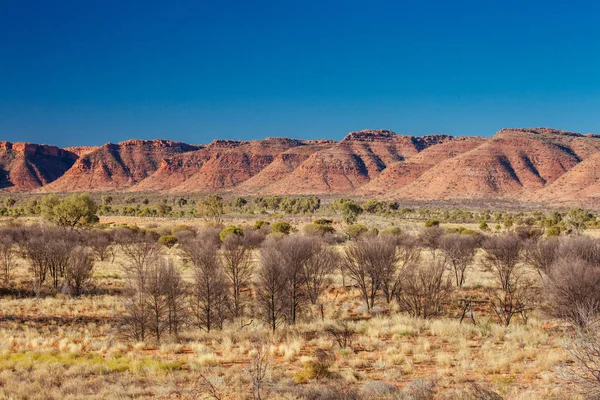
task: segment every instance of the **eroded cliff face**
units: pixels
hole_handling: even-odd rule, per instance
[[[0,142],[0,186],[2,190],[54,192],[123,190],[186,193],[229,192],[243,194],[313,194],[368,195],[391,199],[432,200],[480,199],[495,198],[555,202],[597,198],[600,135],[578,133],[548,128],[512,128],[501,130],[490,138],[441,135],[414,136],[397,134],[388,130],[366,130],[351,132],[340,141],[273,138],[252,141],[216,140],[206,145],[192,145],[166,140],[132,140],[95,147],[74,147],[65,149],[29,143]]]
[[[58,179],[39,190],[47,192],[100,191],[121,190],[131,186],[153,174],[159,167],[164,160],[179,154],[196,150],[197,146],[166,140],[128,140],[117,144],[109,143],[87,152],[77,159],[73,166]]]
[[[44,186],[52,182],[60,177],[73,166],[77,158],[76,154],[66,150],[53,146],[19,142],[13,143],[4,141],[0,143],[0,189],[10,191],[30,191]]]

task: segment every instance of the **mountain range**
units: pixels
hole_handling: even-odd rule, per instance
[[[350,133],[340,141],[278,138],[250,141],[216,140],[207,145],[193,145],[167,140],[131,140],[99,146],[61,148],[40,144],[0,142],[0,191],[33,193],[114,191],[184,193],[229,193],[243,195],[309,195],[334,195],[374,197],[379,199],[421,201],[478,200],[493,199],[548,203],[559,205],[576,204],[600,206],[600,135],[578,133],[548,128],[501,129],[491,137],[435,135],[420,136],[400,135],[388,130],[366,130]]]

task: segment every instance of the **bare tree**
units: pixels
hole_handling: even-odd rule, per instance
[[[586,314],[598,314],[600,310],[600,265],[591,263],[579,258],[572,258],[562,257],[552,264],[544,281],[544,292],[548,299],[547,306],[549,313],[556,317],[566,319],[577,325],[583,325],[587,320],[587,315],[580,314],[583,308],[587,309]]]
[[[368,310],[369,311],[373,308],[376,298],[384,284],[384,279],[397,260],[395,243],[387,238],[373,237],[369,237],[355,241],[345,248],[344,267],[351,279],[358,285]]]
[[[58,289],[61,278],[63,278],[72,248],[78,244],[76,233],[59,228],[32,227],[30,228],[24,228],[21,233],[22,238],[19,246],[25,258],[29,261],[30,267],[34,276],[34,287],[36,291],[40,290],[48,275],[50,275],[54,289]]]
[[[151,263],[147,273],[147,278],[145,290],[146,292],[146,305],[148,309],[148,323],[149,331],[158,343],[161,343],[162,334],[168,327],[168,315],[169,307],[167,295],[168,280],[167,273],[167,268],[169,268],[169,262],[162,258],[160,261]]]
[[[187,305],[186,301],[187,289],[179,270],[171,260],[164,265],[164,282],[168,313],[167,318],[167,326],[169,334],[173,336],[176,340],[178,338],[181,327],[187,317]]]
[[[242,295],[249,290],[254,271],[252,260],[252,248],[246,245],[244,238],[237,235],[227,235],[223,245],[222,253],[223,259],[224,272],[229,282],[231,297],[230,303],[232,316],[236,318],[243,316],[244,312],[245,300]]]
[[[277,241],[276,248],[279,252],[281,261],[284,267],[286,284],[287,298],[288,302],[286,315],[289,323],[295,324],[300,311],[302,302],[305,297],[305,265],[314,254],[320,251],[321,245],[318,241],[312,238],[299,236],[287,236]]]
[[[382,289],[388,304],[394,299],[400,290],[404,271],[418,263],[421,257],[421,247],[418,239],[410,235],[404,234],[396,237],[387,237],[381,239],[388,241],[387,245],[382,247],[381,257],[386,259],[383,264],[384,270],[382,282]],[[392,242],[396,248],[392,248]]]
[[[456,285],[458,287],[462,287],[464,283],[467,269],[473,261],[479,244],[477,238],[471,235],[449,234],[443,236],[440,241],[440,248],[444,255],[447,263],[454,276]]]
[[[55,291],[59,288],[60,281],[65,275],[66,268],[69,262],[71,250],[75,244],[72,240],[72,238],[64,237],[62,238],[53,240],[47,249],[47,257],[48,269]],[[52,240],[49,235],[46,240]],[[51,235],[52,235],[52,232],[47,232]],[[54,234],[59,233],[55,231]],[[67,232],[61,232],[64,234]]]
[[[539,300],[539,289],[534,280],[521,270],[516,271],[518,272],[512,274],[508,283],[507,289],[495,288],[489,289],[488,294],[493,311],[498,318],[499,322],[506,326],[510,324],[514,316],[520,315],[525,322],[527,322],[529,312],[534,309]]]
[[[35,291],[38,293],[46,279],[48,268],[48,255],[51,242],[46,236],[44,231],[41,227],[38,229],[21,229],[21,238],[19,246],[23,256],[28,262],[33,275],[33,286]]]
[[[523,242],[519,236],[513,233],[506,233],[502,235],[487,238],[482,245],[486,253],[484,260],[484,268],[494,274],[498,287],[488,290],[491,306],[501,323],[508,326],[515,315],[520,315],[526,322],[528,313],[537,303],[539,295],[539,290],[534,281],[520,263],[522,259]]]
[[[5,286],[8,286],[9,282],[10,282],[11,272],[16,265],[17,261],[16,262],[15,241],[13,236],[3,231],[0,235],[0,265],[2,276]]]
[[[421,244],[425,247],[429,249],[433,257],[435,257],[440,246],[441,239],[445,232],[444,229],[438,226],[432,226],[426,228],[421,232],[420,237]]]
[[[276,242],[272,240],[268,240],[263,246],[260,251],[260,260],[256,283],[256,297],[259,314],[264,321],[267,322],[273,331],[285,321],[286,301],[286,281],[281,278],[285,277],[285,269],[281,262],[280,253],[276,246]]]
[[[161,254],[161,247],[152,237],[139,233],[123,230],[118,233],[118,240],[124,260],[122,265],[127,281],[127,296],[124,302],[125,312],[122,319],[124,324],[125,332],[135,340],[144,341],[149,333],[150,315],[148,307],[148,287],[151,269],[156,268],[155,264],[159,261]]]
[[[98,261],[105,261],[114,259],[114,254],[112,251],[112,247],[113,241],[110,233],[105,231],[92,231],[88,233],[86,240],[86,244],[92,249],[93,254]]]
[[[184,255],[191,263],[194,269],[193,274],[194,284],[193,282],[191,301],[191,311],[195,321],[196,326],[207,331],[218,328],[221,329],[226,318],[228,305],[227,298],[227,284],[217,246],[214,242],[208,241],[202,241],[197,236],[194,240],[186,241],[181,243]]]
[[[548,273],[551,266],[557,259],[560,255],[560,246],[561,242],[556,238],[539,238],[537,239],[528,240],[525,244],[525,262],[536,270],[541,278]]]
[[[90,250],[86,247],[78,246],[73,249],[70,254],[66,270],[66,283],[69,290],[73,295],[77,296],[81,295],[83,291],[89,284],[93,277],[94,263]]]
[[[302,273],[306,288],[306,294],[312,304],[315,305],[318,303],[320,297],[330,280],[330,275],[338,268],[340,261],[339,255],[332,247],[322,246],[313,252],[309,259],[304,262]]]
[[[506,233],[502,235],[489,237],[483,242],[483,247],[486,253],[484,260],[484,268],[495,275],[503,290],[510,290],[509,286],[512,281],[512,277],[522,259],[522,241],[515,233]]]
[[[447,302],[452,292],[452,284],[450,279],[444,276],[445,268],[443,261],[438,259],[429,261],[421,264],[414,264],[408,267],[404,272],[401,287],[396,296],[400,308],[414,316],[428,318],[440,314],[444,303]]]

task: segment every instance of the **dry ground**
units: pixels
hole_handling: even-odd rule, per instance
[[[251,391],[249,366],[258,345],[269,350],[267,379],[272,398],[290,399],[312,385],[338,385],[356,389],[368,398],[399,398],[402,389],[419,380],[431,380],[437,383],[436,398],[461,398],[459,393],[473,381],[509,399],[578,399],[563,370],[570,362],[566,349],[569,333],[568,327],[537,312],[525,324],[518,319],[508,327],[500,326],[483,304],[476,308],[476,326],[467,320],[459,324],[460,311],[456,302],[448,305],[447,316],[431,320],[416,319],[384,307],[384,300],[379,301],[381,308],[372,316],[365,314],[357,288],[343,287],[339,275],[325,297],[325,321],[316,310],[307,309],[303,321],[295,326],[280,329],[273,334],[256,319],[242,329],[239,321],[227,325],[224,330],[208,333],[192,330],[184,332],[179,343],[132,343],[122,336],[117,320],[123,311],[119,293],[124,283],[118,255],[114,262],[99,263],[95,275],[95,292],[77,299],[60,295],[40,298],[20,297],[29,286],[25,261],[21,261],[12,290],[6,291],[0,299],[0,398],[55,399],[84,398],[210,398],[206,388],[212,385],[218,398],[227,399],[249,398]],[[325,325],[345,319],[356,332],[352,346],[343,349],[322,330]],[[469,294],[484,299],[484,287],[491,283],[490,276],[476,266],[459,297]],[[310,376],[307,369],[318,348],[324,350],[335,358],[326,377],[318,379]],[[179,260],[175,247],[169,251],[170,257]],[[383,383],[397,387],[400,391],[395,394]]]

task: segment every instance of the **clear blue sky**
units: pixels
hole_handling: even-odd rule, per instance
[[[207,143],[215,138],[254,139],[275,136],[340,139],[350,130],[385,128],[401,133],[424,134],[489,135],[503,127],[547,126],[584,132],[600,132],[600,3],[596,1],[515,1],[511,0],[437,1],[270,1],[252,0],[226,1],[0,0],[0,140],[41,142],[63,146],[100,144],[134,138],[165,138],[193,143]]]

